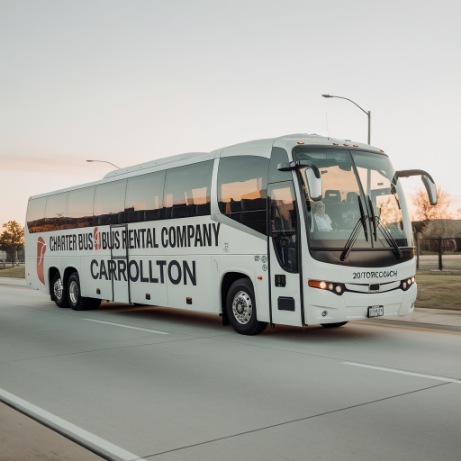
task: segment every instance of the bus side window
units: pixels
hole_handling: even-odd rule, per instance
[[[213,165],[213,161],[207,161],[171,169],[167,171],[165,183],[164,199],[165,215],[166,219],[173,219],[209,215],[210,213],[211,183]]]
[[[69,221],[72,228],[78,228],[89,227],[93,225],[93,207],[95,187],[86,188],[77,189],[69,192],[67,211]]]
[[[220,211],[230,218],[239,222],[263,234],[267,235],[267,226],[266,222],[267,216],[267,189],[266,180],[269,160],[267,158],[252,156],[238,156],[223,158],[220,161],[218,177],[218,202]]]
[[[98,185],[96,188],[94,206],[95,225],[106,225],[124,223],[125,221],[123,214],[126,188],[126,179]]]
[[[31,199],[28,204],[27,214],[27,218],[26,218],[28,229],[30,233],[41,232],[45,230],[45,220],[46,196],[41,198]]]
[[[124,209],[125,213],[125,218],[127,223],[155,220],[163,219],[163,193],[165,178],[165,171],[161,171],[140,176],[128,178]]]
[[[51,195],[47,197],[46,209],[45,216],[45,225],[47,231],[51,231],[67,229],[71,228],[69,220],[67,216],[67,209],[68,193],[60,193],[62,194]]]

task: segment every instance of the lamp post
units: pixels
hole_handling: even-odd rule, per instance
[[[118,169],[121,168],[111,162],[102,160],[96,160],[90,159],[92,160],[86,160],[86,162],[96,162],[107,163],[113,166]]]
[[[368,121],[368,143],[370,146],[371,138],[371,111],[367,111],[365,110],[355,102],[354,101],[350,99],[345,97],[332,95],[328,94],[322,94],[322,97],[327,98],[335,98],[344,99],[351,102],[352,103],[356,106],[363,112],[367,115]]]

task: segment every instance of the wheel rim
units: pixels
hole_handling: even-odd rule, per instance
[[[79,297],[79,290],[78,283],[74,281],[72,281],[69,286],[69,298],[73,305],[76,305],[78,301]]]
[[[251,298],[248,293],[243,291],[239,291],[234,297],[232,304],[232,308],[233,314],[235,318],[240,324],[245,325],[249,323],[252,317],[253,310],[253,306]]]
[[[60,278],[58,278],[55,282],[53,286],[53,290],[54,296],[56,300],[61,301],[63,296],[63,288],[62,279]]]

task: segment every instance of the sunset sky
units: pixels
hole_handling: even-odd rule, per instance
[[[314,133],[364,142],[367,137],[367,116],[347,100],[321,98],[323,92],[350,98],[371,113],[371,143],[387,152],[397,169],[418,168],[427,170],[451,198],[453,211],[461,207],[460,180],[455,168],[460,165],[461,148],[457,138],[461,124],[461,28],[461,0],[418,1],[414,0],[321,0],[287,0],[281,1],[253,0],[213,1],[109,0],[0,0],[0,224],[12,219],[24,223],[28,196],[98,179],[113,168],[105,163],[86,163],[86,159],[107,160],[121,167],[187,151],[209,151],[239,142],[294,133]],[[423,184],[410,179],[405,183],[409,197]]]

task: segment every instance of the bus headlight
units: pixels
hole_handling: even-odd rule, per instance
[[[318,280],[309,280],[308,282],[308,286],[310,287],[319,289],[329,291],[338,295],[342,295],[344,293],[345,289],[345,288],[344,284],[326,281]]]
[[[415,282],[415,276],[402,280],[400,286],[403,291],[407,291]]]

